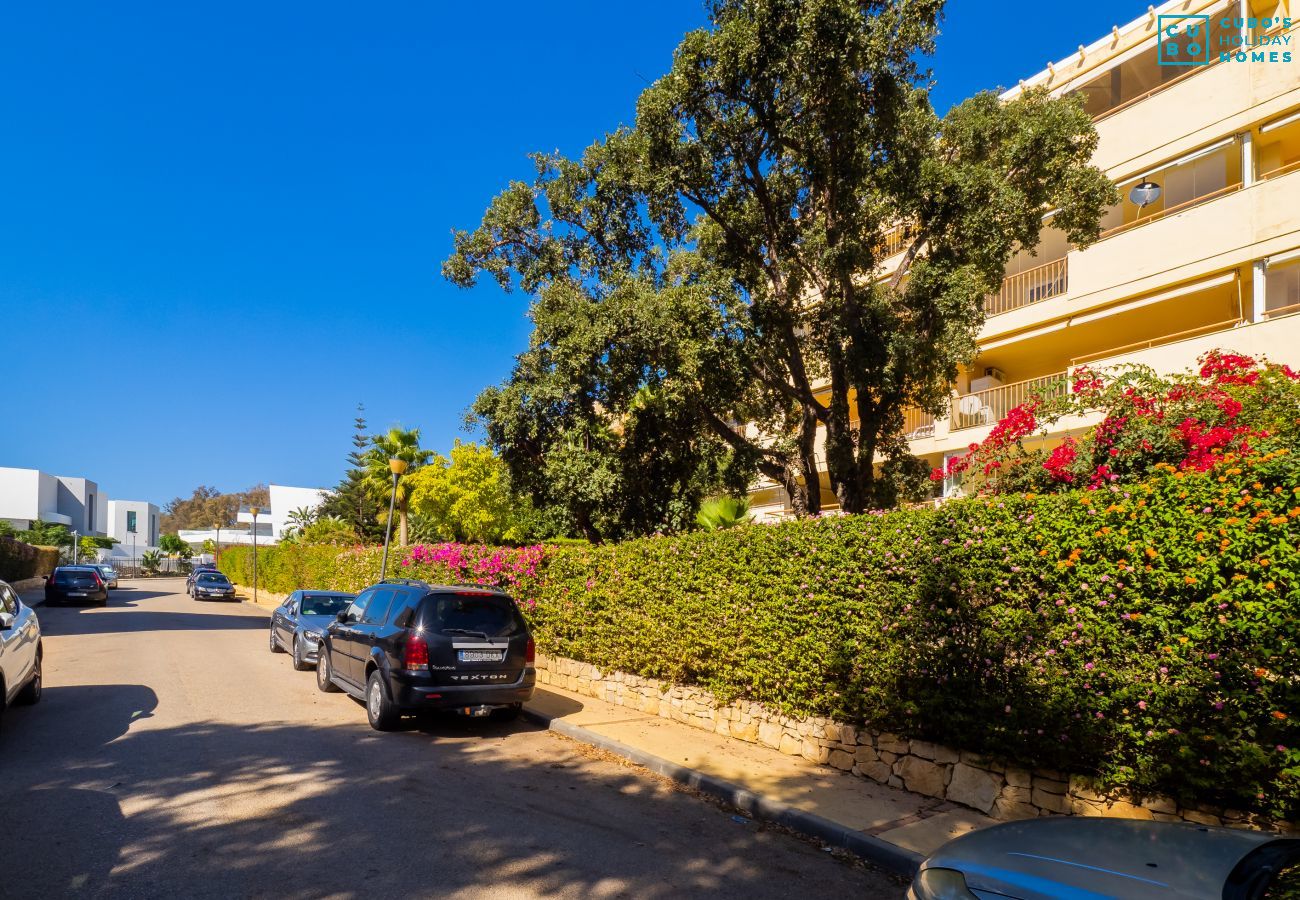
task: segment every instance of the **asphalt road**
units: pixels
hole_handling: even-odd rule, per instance
[[[247,604],[191,602],[180,581],[161,580],[114,591],[108,608],[39,608],[45,651],[45,694],[41,704],[7,711],[0,736],[0,895],[7,897],[509,897],[786,898],[806,892],[838,897],[900,897],[904,888],[884,875],[847,863],[787,834],[733,821],[727,811],[534,726],[436,716],[383,736],[369,729],[362,706],[344,695],[318,693],[311,673],[294,673],[287,655],[267,652],[267,613]]]

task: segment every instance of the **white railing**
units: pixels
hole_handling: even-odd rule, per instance
[[[951,430],[956,430],[991,425],[999,421],[1012,409],[1036,396],[1054,396],[1064,391],[1067,372],[1053,374],[997,387],[952,398]]]

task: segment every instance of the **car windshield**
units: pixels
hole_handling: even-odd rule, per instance
[[[199,576],[198,582],[204,584],[211,584],[224,585],[230,583],[225,575],[214,573],[204,573]]]
[[[333,616],[348,606],[353,598],[352,596],[341,596],[308,594],[303,597],[301,607],[301,614],[309,616]]]
[[[487,637],[501,637],[517,633],[524,629],[524,623],[514,604],[509,598],[498,595],[466,592],[462,593],[438,595],[427,599],[423,619],[427,626],[436,632],[481,634]]]

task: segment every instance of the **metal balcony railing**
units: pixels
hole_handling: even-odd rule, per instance
[[[951,429],[956,430],[991,425],[999,421],[1012,409],[1035,396],[1052,397],[1064,392],[1067,372],[1053,374],[997,387],[956,397],[952,400]]]
[[[1068,289],[1068,258],[1063,257],[1034,268],[1007,277],[1003,281],[1000,291],[985,298],[985,311],[988,316],[997,315],[1066,293]]]
[[[934,415],[915,408],[910,408],[904,411],[904,437],[908,440],[914,440],[934,436]]]
[[[904,250],[916,234],[916,226],[910,222],[895,227],[885,235],[885,258],[890,257],[900,253]]]

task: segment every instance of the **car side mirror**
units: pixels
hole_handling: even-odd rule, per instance
[[[13,613],[5,612],[0,612],[0,631],[6,631],[12,628],[15,621],[15,616]]]
[[[42,580],[47,582],[49,581],[50,577],[49,575],[42,575]]]
[[[340,623],[346,623],[348,620],[348,610],[343,610],[336,614],[336,620]]]

